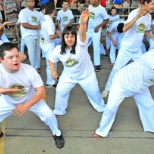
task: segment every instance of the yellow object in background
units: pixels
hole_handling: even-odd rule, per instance
[[[42,98],[46,103],[46,93]]]

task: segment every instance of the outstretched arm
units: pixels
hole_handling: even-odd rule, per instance
[[[11,22],[5,22],[1,25],[0,26],[0,30],[2,30],[7,24],[11,24],[15,22],[13,21],[9,21]]]
[[[137,20],[141,17],[145,15],[147,12],[146,10],[145,12],[145,6],[141,6],[138,13],[136,17],[134,17],[131,21],[124,25],[123,30],[123,32],[125,32],[132,27]]]
[[[79,33],[79,37],[82,42],[85,42],[86,38],[86,37],[87,23],[89,15],[89,10],[87,9],[83,11],[80,17],[80,22]]]

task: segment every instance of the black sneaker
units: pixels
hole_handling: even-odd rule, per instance
[[[3,133],[0,129],[0,138],[3,137]]]
[[[100,71],[100,65],[96,65],[95,67],[95,71],[98,72]]]
[[[56,88],[57,85],[56,84],[50,85],[51,84],[46,84],[46,87],[49,88]]]
[[[62,135],[62,133],[60,136],[55,136],[57,135],[54,136],[53,134],[54,141],[55,139],[55,144],[57,148],[63,148],[65,144],[65,141]]]
[[[107,54],[103,55],[105,58],[109,58],[109,56],[110,55]]]

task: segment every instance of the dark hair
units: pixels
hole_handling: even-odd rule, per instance
[[[45,9],[45,5],[41,5],[40,7],[40,11],[43,11],[41,10]]]
[[[120,33],[124,32],[123,31],[124,23],[119,23],[117,27],[117,31]]]
[[[150,0],[140,0],[141,5],[142,4],[145,4],[145,2],[150,3],[152,1]]]
[[[68,2],[68,0],[63,0],[62,3],[63,5],[64,2]]]
[[[55,4],[52,2],[48,2],[50,3],[45,4],[45,14],[52,14],[55,9]]]
[[[75,48],[77,41],[77,33],[74,27],[70,26],[68,26],[64,28],[62,35],[61,51],[61,54],[65,53],[65,49],[67,46],[66,41],[65,43],[64,35],[69,35],[70,34],[75,35],[75,42],[73,46],[72,45],[72,50],[69,52],[75,54]]]
[[[13,49],[14,48],[16,48],[18,50],[17,46],[15,44],[8,42],[6,42],[1,45],[0,46],[0,56],[3,60],[4,59],[5,53],[5,51],[9,51]]]
[[[110,12],[110,16],[111,15],[112,10],[116,10],[117,13],[117,8],[113,6],[112,5]]]

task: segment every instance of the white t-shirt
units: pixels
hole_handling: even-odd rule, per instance
[[[110,25],[108,29],[108,32],[110,32],[113,38],[117,38],[119,34],[118,30],[117,32],[117,27],[119,23],[125,23],[125,20],[123,19],[116,19],[118,20],[114,20]]]
[[[119,19],[120,18],[118,14],[114,16],[110,15],[109,16],[109,21],[107,26],[106,31],[108,31],[108,29],[113,21]]]
[[[109,18],[108,14],[107,13],[105,8],[100,5],[98,7],[94,7],[91,5],[90,4],[88,8],[90,13],[88,23],[88,30],[94,30],[96,27],[97,26],[103,22],[103,20],[105,20]]]
[[[43,19],[45,15],[46,14],[44,14],[40,11],[39,10],[40,16],[40,21],[43,20]]]
[[[1,98],[6,100],[8,103],[15,104],[27,103],[35,93],[35,89],[33,88],[38,88],[42,86],[43,84],[43,82],[41,78],[34,68],[31,66],[30,65],[21,63],[21,65],[19,71],[15,73],[9,73],[5,71],[5,70],[1,63],[0,66],[0,87],[6,88],[23,89],[17,94],[13,94],[12,96],[6,95],[1,94]]]
[[[4,19],[2,17],[1,11],[0,13],[0,20]]]
[[[110,24],[115,20],[120,18],[118,14],[114,16],[110,15],[109,16],[109,24]]]
[[[59,61],[61,61],[64,67],[63,73],[64,73],[70,77],[74,79],[82,79],[88,76],[93,72],[94,72],[94,68],[89,54],[88,51],[88,44],[87,39],[85,43],[81,42],[78,36],[77,38],[77,43],[75,48],[76,52],[75,54],[70,53],[70,50],[65,49],[66,53],[62,54],[60,53],[61,51],[61,45],[57,46],[50,54],[48,58],[51,61],[55,63]]]
[[[132,92],[139,93],[144,91],[149,87],[153,85],[154,85],[154,50],[151,50],[142,55],[140,58],[124,67],[117,72],[119,80],[123,88],[126,92]]]
[[[151,16],[148,12],[145,16],[143,16],[136,21],[132,26],[132,27],[128,29],[125,33],[121,43],[122,47],[122,48],[126,48],[128,50],[132,51],[137,52],[138,50],[141,46],[144,34],[144,33],[146,30],[150,30],[151,20]],[[126,24],[133,20],[137,15],[139,10],[139,9],[140,8],[136,9],[130,12],[130,13],[126,22],[124,23]]]
[[[67,9],[65,13],[63,10],[59,10],[57,14],[57,20],[60,21],[60,26],[62,32],[64,28],[63,25],[63,24],[67,24],[71,21],[70,20],[74,18],[72,11],[69,9]]]
[[[47,15],[46,14],[41,22],[41,30],[39,31],[40,35],[40,43],[41,45],[45,45],[47,43],[51,43],[55,44],[55,39],[50,39],[50,36],[48,35],[54,35],[55,33],[55,26],[52,18]]]
[[[21,10],[19,14],[19,19],[22,25],[22,23],[27,23],[28,23],[28,24],[36,26],[40,24],[40,13],[37,11],[36,10],[32,11],[27,8],[26,8],[22,10]],[[39,31],[34,29],[30,29],[24,28],[21,24],[21,32],[23,40],[26,36],[35,36],[39,37]]]

